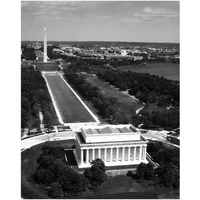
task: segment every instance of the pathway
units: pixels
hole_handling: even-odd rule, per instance
[[[62,132],[54,133],[47,134],[36,136],[22,140],[21,141],[21,152],[29,148],[38,144],[43,143],[47,141],[51,141],[64,140],[75,139],[75,132],[73,131],[66,131]]]
[[[170,143],[167,139],[166,141],[166,137],[169,132],[170,131],[164,131],[166,130],[161,131],[149,130],[142,129],[138,129],[141,133],[143,137],[148,140],[152,140],[159,141],[172,146],[180,148],[180,146],[178,145],[174,145],[176,144]],[[142,132],[146,131],[146,133],[142,133]]]
[[[144,107],[145,104],[143,102],[143,106],[140,108],[136,110],[136,114],[140,114],[139,113],[143,108],[144,110],[145,105]]]

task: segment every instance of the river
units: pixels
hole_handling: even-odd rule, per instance
[[[179,64],[169,63],[147,63],[146,65],[132,66],[125,66],[120,69],[123,71],[130,71],[128,70],[135,72],[142,73],[146,73],[153,74],[158,76],[162,76],[168,79],[172,80],[179,81],[180,77],[180,68]]]

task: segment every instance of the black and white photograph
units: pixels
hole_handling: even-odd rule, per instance
[[[20,154],[21,174],[20,188],[22,199],[180,199],[180,53],[180,1],[75,1],[20,1],[21,22],[20,63],[18,67],[20,74],[20,127],[21,135],[20,140],[21,150]]]

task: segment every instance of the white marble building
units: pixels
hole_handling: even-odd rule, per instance
[[[95,159],[99,158],[103,160],[106,166],[113,166],[130,165],[134,165],[142,163],[140,162],[149,163],[146,159],[146,150],[148,141],[143,137],[141,135],[139,131],[132,125],[128,124],[129,125],[102,125],[94,127],[88,128],[81,128],[81,132],[76,132],[76,148],[74,152],[77,163],[79,168],[83,168],[90,167],[90,162]]]

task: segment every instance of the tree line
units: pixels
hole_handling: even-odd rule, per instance
[[[54,147],[46,145],[42,146],[42,152],[37,160],[38,166],[35,172],[30,180],[34,185],[40,189],[47,195],[51,198],[75,198],[81,195],[87,188],[92,190],[97,191],[100,185],[107,180],[107,176],[105,173],[105,166],[102,160],[98,159],[91,162],[91,168],[86,169],[82,175],[72,169],[66,162],[64,157],[65,153],[63,148],[58,146]]]
[[[132,119],[133,123],[137,126],[139,124],[144,123],[143,128],[157,128],[162,127],[168,129],[173,129],[179,127],[179,82],[166,79],[162,77],[159,77],[155,75],[136,73],[131,71],[125,72],[117,70],[99,69],[96,75],[102,79],[108,82],[123,91],[128,90],[129,95],[133,95],[138,99],[146,104],[144,108],[140,113],[141,115],[139,116],[132,112]],[[149,112],[146,108],[151,107],[152,103],[158,107],[162,108],[162,109]],[[165,109],[170,106],[173,109]]]
[[[34,48],[30,48],[25,46],[23,46],[22,55],[21,54],[21,59],[31,60],[35,60],[36,58],[35,49]]]
[[[47,126],[45,127],[50,127],[53,123],[54,119],[56,118],[56,114],[52,104],[52,102],[44,79],[39,71],[35,71],[33,66],[30,66],[26,68],[21,68],[21,128],[26,128],[31,129],[35,128],[40,129],[40,124],[39,111],[41,111],[43,115],[43,123]]]
[[[133,95],[137,98],[145,103],[148,102],[152,103],[157,102],[163,105],[166,105],[179,106],[179,83],[176,81],[169,80],[162,77],[159,77],[155,75],[146,74],[133,72],[131,71],[125,72],[118,70],[107,70],[103,69],[103,70],[99,69],[97,73],[97,76],[103,79],[113,85],[117,87],[121,90],[125,90],[129,89],[129,94]]]

